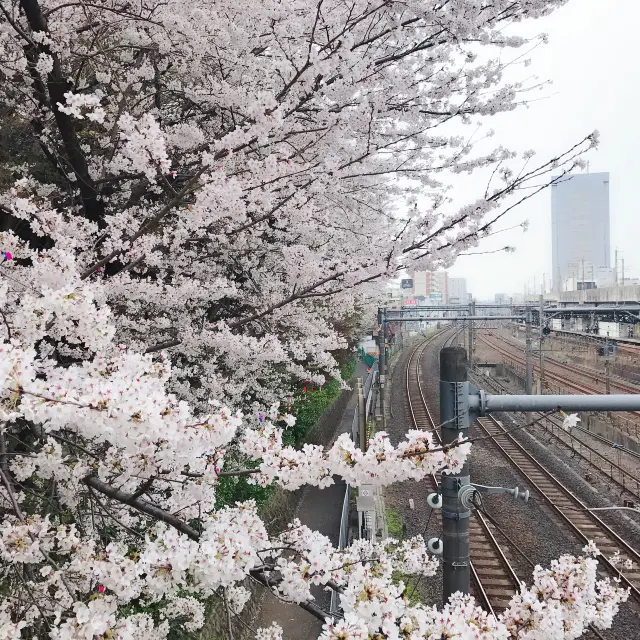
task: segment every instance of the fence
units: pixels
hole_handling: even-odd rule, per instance
[[[351,485],[346,484],[342,510],[339,534],[338,549],[345,549],[349,544],[349,535],[351,515],[350,502]],[[363,387],[365,402],[365,425],[375,408],[376,388],[375,382],[377,378],[378,370],[378,363],[376,362],[371,368],[365,381]],[[351,428],[351,436],[354,442],[361,448],[362,444],[359,440],[359,407],[356,402]],[[338,595],[336,591],[332,591],[330,609],[330,615],[339,615],[339,610]]]

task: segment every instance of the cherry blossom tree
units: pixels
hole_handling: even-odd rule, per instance
[[[581,166],[581,154],[598,141],[593,133],[553,158],[537,164],[506,149],[474,146],[457,127],[515,108],[535,86],[506,82],[507,51],[528,45],[522,38],[504,35],[510,24],[551,13],[563,0],[403,2],[268,0],[241,5],[223,0],[168,1],[0,0],[0,101],[3,124],[29,142],[5,157],[1,210],[0,319],[0,566],[3,596],[0,606],[0,637],[163,639],[177,626],[193,632],[203,624],[205,599],[219,597],[231,615],[240,613],[248,598],[245,579],[259,582],[324,619],[311,597],[311,584],[339,591],[345,620],[327,620],[322,638],[427,638],[449,633],[482,638],[543,637],[577,637],[589,623],[607,627],[626,593],[614,583],[597,579],[593,555],[560,558],[549,570],[539,569],[500,620],[485,614],[467,597],[454,598],[442,612],[409,604],[392,571],[433,576],[435,565],[420,538],[333,550],[327,539],[295,522],[279,536],[269,537],[252,501],[215,510],[216,485],[223,476],[236,473],[291,490],[309,483],[327,487],[337,474],[352,482],[391,483],[438,471],[455,472],[470,451],[466,442],[442,451],[423,432],[411,432],[396,449],[379,433],[364,454],[344,435],[329,449],[307,445],[301,451],[282,444],[283,430],[294,421],[277,404],[293,380],[338,375],[334,352],[345,346],[344,320],[367,312],[386,281],[409,263],[419,269],[445,266],[489,231],[491,224],[551,181]],[[451,174],[486,172],[487,189],[460,208],[447,194]],[[254,469],[238,469],[225,462],[231,450],[257,463]],[[270,418],[258,424],[242,415],[267,407]],[[262,638],[279,638],[278,627],[259,631]]]
[[[37,178],[34,163],[16,162],[5,167],[17,180],[0,198],[9,234],[2,242],[16,257],[17,272],[37,249],[54,247],[68,260],[77,259],[82,281],[104,280],[104,295],[116,313],[117,341],[142,351],[172,350],[172,389],[203,410],[210,395],[238,406],[272,403],[292,376],[322,382],[323,374],[338,374],[331,352],[345,345],[334,322],[362,309],[363,298],[371,299],[384,281],[407,263],[423,269],[449,265],[458,252],[471,245],[509,208],[547,184],[550,170],[560,176],[580,165],[580,154],[596,141],[592,134],[564,153],[538,165],[499,146],[478,152],[459,127],[517,107],[537,85],[504,82],[507,50],[529,45],[520,37],[503,35],[510,23],[549,14],[562,0],[485,3],[459,0],[441,3],[260,1],[248,10],[228,1],[87,3],[51,0],[2,1],[1,100],[5,112],[29,132],[42,164],[48,164],[47,181]],[[455,208],[447,194],[448,176],[476,171],[493,174],[485,192]],[[50,286],[60,286],[53,264],[47,277]]]
[[[335,549],[326,537],[294,521],[282,534],[270,538],[251,501],[215,510],[216,485],[225,474],[252,474],[259,483],[274,482],[290,490],[309,483],[325,488],[337,474],[354,484],[418,480],[433,472],[456,473],[469,454],[470,444],[461,439],[446,449],[435,445],[429,432],[413,431],[394,449],[384,433],[375,434],[364,453],[344,433],[329,450],[307,444],[301,451],[282,444],[283,428],[294,420],[273,406],[267,419],[256,426],[243,423],[242,417],[212,400],[209,413],[194,415],[187,403],[164,390],[170,378],[170,363],[123,349],[108,357],[104,356],[115,330],[109,323],[109,309],[98,304],[93,296],[103,283],[78,283],[66,290],[43,289],[38,297],[25,295],[10,323],[18,335],[31,333],[33,344],[26,349],[16,337],[0,346],[0,480],[0,506],[4,516],[0,531],[0,557],[4,592],[9,594],[0,605],[0,637],[166,639],[173,628],[195,631],[204,623],[205,599],[221,596],[230,616],[240,614],[250,595],[242,583],[250,577],[326,621],[321,638],[439,638],[445,635],[492,640],[521,637],[578,638],[589,623],[605,629],[629,593],[608,579],[598,579],[595,546],[586,547],[586,557],[563,556],[548,569],[536,568],[533,584],[514,597],[508,610],[498,618],[479,609],[470,597],[456,596],[442,610],[409,604],[404,585],[393,580],[393,573],[434,576],[438,560],[428,555],[423,537],[372,544],[363,540],[344,550]],[[45,336],[55,336],[71,345],[81,342],[92,357],[66,367],[39,358],[36,346]],[[314,603],[310,589],[313,584],[339,591],[344,620],[333,620]],[[248,457],[261,461],[256,470],[226,469],[225,450],[233,440]],[[282,637],[278,626],[257,632],[260,638]]]

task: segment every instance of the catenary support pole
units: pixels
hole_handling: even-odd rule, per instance
[[[450,596],[457,591],[467,594],[470,588],[469,522],[470,511],[462,506],[458,498],[459,487],[470,484],[469,465],[467,461],[457,475],[441,474],[443,538],[443,599],[446,603]],[[441,429],[443,445],[452,443],[461,432],[464,437],[468,437],[470,422],[467,404],[469,396],[468,365],[465,349],[458,347],[450,347],[440,350],[440,419],[443,425]]]
[[[359,377],[357,380],[358,404],[358,409],[359,443],[359,447],[365,452],[367,448],[366,427],[366,410],[363,385],[363,380]]]
[[[540,394],[544,392],[544,357],[543,347],[544,333],[543,334],[544,327],[544,296],[540,294],[539,301],[539,374]]]
[[[525,377],[525,393],[529,395],[532,394],[532,375],[533,371],[532,362],[532,315],[530,310],[527,309],[525,319],[525,362],[526,366]]]
[[[474,354],[474,324],[472,320],[469,320],[468,327],[468,365],[470,370],[473,370]],[[475,316],[475,302],[471,301],[469,304],[469,318]]]
[[[385,401],[386,363],[386,323],[385,310],[380,308],[379,313],[380,317],[379,340],[379,378],[380,400],[380,408],[383,430],[386,426],[386,419],[385,415],[386,409]]]

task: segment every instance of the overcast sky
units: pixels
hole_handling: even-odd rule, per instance
[[[572,0],[548,18],[515,27],[518,33],[529,37],[545,31],[549,36],[549,44],[539,47],[531,54],[532,65],[519,73],[530,73],[554,83],[541,94],[545,98],[488,122],[497,131],[494,140],[516,150],[536,149],[536,160],[543,160],[572,145],[596,128],[600,133],[600,148],[587,156],[591,172],[606,171],[610,172],[611,259],[617,247],[625,261],[625,276],[640,277],[640,221],[638,200],[640,196],[640,93],[638,66],[640,4],[634,0]],[[551,193],[548,189],[505,217],[495,228],[505,228],[527,219],[530,223],[529,231],[523,235],[521,228],[484,239],[477,251],[490,250],[507,245],[516,246],[516,252],[460,257],[450,272],[452,276],[467,277],[469,291],[478,299],[492,298],[495,292],[522,292],[526,283],[532,288],[534,276],[538,291],[544,273],[548,281],[551,270]]]

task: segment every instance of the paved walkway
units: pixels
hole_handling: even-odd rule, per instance
[[[338,544],[341,515],[346,485],[340,480],[333,485],[325,489],[310,486],[305,489],[296,513],[302,523],[330,538],[334,546]],[[280,601],[269,591],[264,598],[262,608],[255,622],[256,628],[269,626],[274,620],[283,627],[283,636],[285,640],[309,640],[317,638],[321,632],[323,623],[302,609],[295,605]],[[357,402],[357,393],[354,386],[351,398],[337,427],[334,439],[342,433],[350,431]],[[330,602],[330,592],[315,588],[313,592],[317,604],[328,612]],[[367,378],[367,366],[359,360],[354,376]]]

